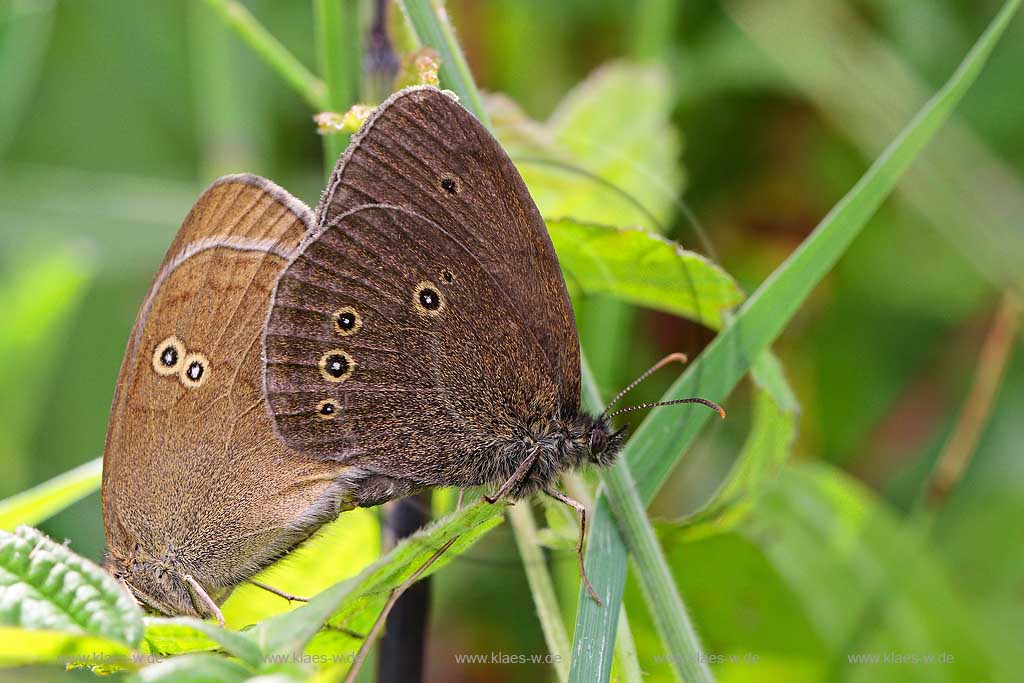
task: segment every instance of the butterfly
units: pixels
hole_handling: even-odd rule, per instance
[[[234,588],[289,552],[346,509],[373,506],[432,487],[493,487],[488,501],[545,493],[575,508],[581,516],[580,549],[585,531],[585,508],[555,488],[561,473],[588,465],[611,465],[625,438],[607,413],[593,417],[580,409],[580,350],[571,304],[545,224],[516,168],[491,134],[451,96],[426,85],[399,91],[374,111],[337,164],[315,212],[268,180],[250,174],[222,177],[201,195],[176,236],[141,306],[120,371],[107,435],[103,476],[103,511],[108,543],[105,566],[143,604],[161,613],[219,617],[219,606]]]

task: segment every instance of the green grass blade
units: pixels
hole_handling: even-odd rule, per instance
[[[401,4],[408,20],[420,43],[438,51],[441,61],[440,76],[443,87],[449,88],[458,94],[463,105],[477,117],[490,130],[491,125],[485,111],[481,97],[450,23],[445,19],[446,15],[441,0],[403,0]]]
[[[555,658],[554,668],[560,683],[564,683],[568,680],[570,656],[570,644],[560,612],[554,587],[537,535],[537,529],[533,514],[528,502],[520,502],[509,509],[508,516],[522,561],[549,652]]]
[[[101,484],[102,458],[97,458],[59,475],[30,489],[0,501],[0,530],[9,531],[20,525],[36,525],[96,490]]]
[[[806,298],[835,263],[874,212],[892,191],[900,177],[947,118],[976,78],[1021,1],[1009,0],[946,84],[900,134],[840,203],[831,211],[798,249],[769,277],[739,311],[733,323],[727,327],[664,396],[665,400],[698,394],[718,401],[725,397],[749,369],[755,358],[769,347]],[[650,500],[684,450],[691,444],[709,414],[692,410],[681,430],[678,414],[657,410],[643,423],[624,450],[622,459],[632,470],[641,501]],[[618,610],[611,603],[600,609],[581,592],[570,681],[607,681],[610,671],[610,657],[603,657],[614,638]],[[599,594],[621,596],[626,567],[626,546],[609,514],[604,495],[598,502],[587,557],[588,573]],[[611,468],[605,476],[608,497],[625,484],[626,464]],[[684,659],[697,653],[677,650],[672,653]],[[631,507],[630,499],[615,501],[622,510]]]
[[[327,88],[323,82],[318,78],[259,22],[243,5],[235,0],[206,0],[206,2],[217,15],[219,19],[232,28],[239,36],[254,51],[302,97],[311,108],[318,110],[325,109]]]
[[[314,11],[319,68],[324,78],[326,93],[323,108],[341,114],[358,101],[359,95],[361,68],[361,50],[359,8],[357,0],[314,0]],[[342,133],[323,135],[324,164],[328,178],[348,143],[350,135]]]

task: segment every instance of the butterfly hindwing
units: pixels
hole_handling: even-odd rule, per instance
[[[313,224],[310,210],[271,182],[254,176],[229,176],[214,183],[196,202],[171,245],[138,314],[119,375],[104,453],[103,508],[110,550],[130,565],[136,544],[152,553],[173,553],[207,585],[225,585],[224,572],[244,577],[279,537],[282,522],[299,517],[337,473],[322,462],[294,454],[275,439],[262,388],[262,332],[276,280]],[[216,562],[222,552],[234,562]]]
[[[507,289],[459,239],[429,219],[398,207],[366,206],[337,217],[306,245],[280,277],[266,331],[266,392],[280,438],[295,450],[362,466],[368,470],[429,485],[451,485],[463,482],[466,458],[484,452],[496,438],[513,438],[519,415],[548,414],[557,409],[558,392],[547,359],[513,305]]]

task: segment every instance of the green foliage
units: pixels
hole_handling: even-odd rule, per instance
[[[772,112],[793,88],[728,20],[673,2],[640,2],[629,49],[669,67],[610,62],[568,91],[566,75],[624,47],[592,38],[624,11],[599,3],[486,4],[475,11],[510,36],[529,30],[531,56],[508,57],[483,33],[465,36],[490,82],[511,64],[539,64],[500,84],[516,97],[479,96],[451,28],[427,0],[405,3],[416,36],[442,48],[442,77],[484,121],[489,117],[545,216],[580,317],[581,337],[598,379],[584,365],[586,401],[599,408],[598,384],[617,386],[627,357],[642,365],[654,344],[640,309],[659,311],[723,331],[665,396],[698,394],[722,400],[744,376],[750,378],[750,430],[742,444],[743,396],[730,399],[731,423],[708,439],[701,452],[727,453],[673,511],[692,510],[677,522],[653,524],[644,509],[709,417],[700,409],[654,412],[635,434],[596,502],[586,566],[606,604],[579,598],[571,669],[556,667],[559,680],[663,680],[1011,680],[1020,556],[1012,522],[1021,510],[1019,457],[991,457],[932,526],[886,503],[904,493],[874,493],[831,466],[786,466],[801,418],[801,446],[812,459],[856,451],[889,407],[888,400],[910,382],[937,328],[961,324],[984,304],[984,276],[995,282],[1020,279],[1010,268],[1021,242],[1006,232],[1019,199],[1018,181],[958,126],[933,163],[907,182],[909,204],[953,238],[978,221],[981,237],[963,245],[984,275],[964,264],[958,244],[937,248],[906,213],[885,211],[875,230],[848,246],[975,77],[1018,2],[1011,0],[951,81],[812,234],[735,314],[743,283],[758,282],[802,234],[786,217],[816,215],[862,166],[854,153],[792,116],[780,127]],[[0,234],[21,245],[0,280],[0,359],[6,367],[0,390],[0,457],[12,492],[43,477],[28,470],[39,441],[78,431],[77,413],[109,405],[109,395],[77,396],[74,378],[94,363],[53,363],[88,348],[111,349],[109,365],[91,371],[112,379],[124,334],[93,345],[72,322],[81,305],[87,325],[128,326],[143,283],[197,189],[191,170],[257,171],[289,150],[298,186],[312,198],[321,181],[303,156],[313,127],[279,134],[300,102],[341,110],[356,97],[357,25],[341,15],[359,3],[318,2],[310,19],[284,5],[208,0],[184,42],[167,10],[118,9],[117,23],[167,26],[168,41],[153,48],[161,74],[174,72],[175,42],[219,47],[189,54],[199,105],[229,103],[188,131],[187,117],[160,117],[187,90],[111,57],[137,49],[128,30],[101,43],[126,96],[110,103],[94,100],[67,126],[63,94],[99,90],[88,74],[48,77],[36,98],[33,83],[53,21],[55,65],[88,22],[112,25],[113,11],[97,18],[73,5],[16,2],[0,10],[0,146],[15,150],[0,169]],[[229,629],[188,618],[146,618],[98,567],[30,529],[0,535],[0,665],[68,662],[103,672],[124,667],[141,681],[291,681],[339,678],[389,594],[449,538],[460,537],[431,571],[455,560],[500,521],[501,507],[477,504],[446,518],[378,560],[380,529],[373,511],[351,511],[258,579],[314,600],[301,608],[249,585],[238,587],[224,607]],[[874,157],[931,88],[904,77],[896,58],[836,3],[788,3],[767,12],[756,2],[730,1],[726,10],[868,157]],[[571,556],[575,521],[561,508],[550,508],[544,530],[512,517],[550,652],[568,652],[564,615],[578,584]],[[948,73],[953,56],[973,33],[949,8],[876,9],[878,27],[910,40],[908,51],[934,77]],[[98,460],[0,502],[0,528],[40,523],[99,486]],[[689,223],[688,210],[674,200],[688,175],[729,256],[729,271],[661,236]],[[1018,67],[1004,56],[973,115],[1007,126]],[[765,196],[745,166],[773,168],[756,156],[814,159],[808,175]],[[454,647],[537,626],[524,608],[522,622],[487,631],[488,611],[475,604],[453,612],[466,627]],[[847,656],[891,651],[956,655],[949,666],[854,665]],[[261,57],[229,61],[223,37],[196,27],[217,15]],[[1010,405],[986,453],[1016,454],[1019,399]],[[801,307],[816,316],[780,354],[787,370],[768,349]],[[28,166],[30,162],[188,178],[186,183]],[[895,480],[911,492],[934,454],[907,451],[918,460]],[[757,224],[757,235],[737,233],[762,201],[782,229]],[[758,654],[758,661],[701,665],[700,653]],[[98,155],[78,140],[83,129],[121,142]],[[862,353],[887,343],[884,369],[866,369]],[[832,46],[850,71],[823,67],[821,45]],[[925,45],[915,37],[923,17],[945,38]],[[530,113],[556,92],[562,101],[550,116],[535,120]],[[441,574],[493,578],[468,561]],[[539,544],[552,548],[572,571],[548,567]],[[810,294],[842,254],[845,263],[817,296]],[[182,139],[194,134],[205,144],[198,165]],[[276,93],[268,74],[280,76],[298,95]],[[674,43],[670,20],[686,26],[687,41]],[[588,50],[557,38],[581,30]],[[682,173],[682,131],[687,133],[689,174]],[[92,270],[92,252],[117,267]],[[1019,135],[1001,132],[1008,158]],[[324,139],[328,167],[340,142]],[[306,70],[316,50],[322,79]],[[628,586],[626,549],[634,559]],[[509,674],[536,678],[537,668]],[[88,285],[103,288],[90,303]]]
[[[1009,0],[944,87],[928,103],[794,253],[748,298],[728,325],[664,396],[664,401],[698,394],[722,401],[778,335],[896,185],[897,181],[948,117],[976,78],[1020,2]],[[682,430],[672,427],[673,417],[663,412],[653,412],[626,445],[616,466],[605,477],[609,496],[619,497],[617,515],[637,517],[639,510],[629,504],[651,498],[707,419],[707,413],[695,413]],[[607,680],[611,664],[610,658],[585,655],[592,652],[608,652],[603,643],[614,642],[617,614],[614,608],[601,612],[597,606],[580,599],[571,681]],[[606,590],[619,599],[625,576],[626,544],[613,527],[609,507],[598,502],[591,536],[591,580],[599,591]],[[667,648],[676,658],[673,663],[695,665],[700,656],[688,638]],[[630,468],[639,496],[631,496]],[[600,546],[592,541],[602,537]]]
[[[969,607],[952,577],[948,576],[932,550],[922,543],[920,529],[901,519],[855,480],[826,465],[787,467],[778,478],[766,484],[741,523],[726,531],[665,524],[658,527],[683,593],[687,595],[712,651],[736,655],[755,650],[765,658],[765,664],[780,671],[778,680],[820,680],[828,670],[848,669],[847,681],[964,681],[1013,679],[1004,654],[1012,648],[1007,635],[994,630]],[[934,655],[933,664],[886,665],[882,662],[854,665],[849,657],[889,653]],[[750,664],[737,661],[719,672],[724,678]],[[769,630],[751,626],[770,618],[779,626]],[[954,653],[952,661],[940,663],[941,653]],[[786,661],[797,661],[796,667],[784,667]]]
[[[41,393],[46,385],[44,380],[57,370],[47,361],[60,347],[60,341],[70,317],[90,280],[91,271],[88,256],[80,251],[59,245],[41,257],[27,258],[0,281],[0,307],[5,311],[5,322],[0,328],[0,360],[6,369],[0,382],[0,428],[4,436],[0,443],[0,459],[13,464],[25,462],[18,454],[26,447],[39,415]],[[25,484],[22,473],[8,470],[0,491]]]
[[[655,233],[636,228],[618,228],[605,225],[585,224],[571,220],[548,220],[547,224],[570,290],[573,294],[604,295],[622,301],[684,317],[712,328],[721,327],[723,314],[742,300],[742,294],[734,280],[720,268],[701,255],[688,251]]]
[[[142,611],[113,578],[102,569],[36,530],[28,527],[19,527],[14,533],[0,532],[0,623],[30,630],[54,631],[100,637],[128,646],[135,646],[140,642],[143,632]],[[35,642],[49,654],[56,646],[57,638],[37,637]],[[97,638],[76,641],[70,645],[75,648],[85,647]],[[40,657],[39,652],[25,652],[23,661]],[[10,658],[18,653],[8,652]]]

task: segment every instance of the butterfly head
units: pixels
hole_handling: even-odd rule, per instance
[[[626,436],[628,427],[623,427],[615,431],[606,417],[602,416],[596,418],[591,418],[588,437],[589,447],[589,462],[597,466],[604,467],[612,464],[621,448]]]
[[[132,596],[142,607],[150,611],[169,616],[181,615],[205,618],[220,615],[213,610],[230,595],[232,588],[206,589],[189,575],[170,558],[155,558],[146,556],[137,549],[127,557],[110,551],[104,559],[104,567]]]

